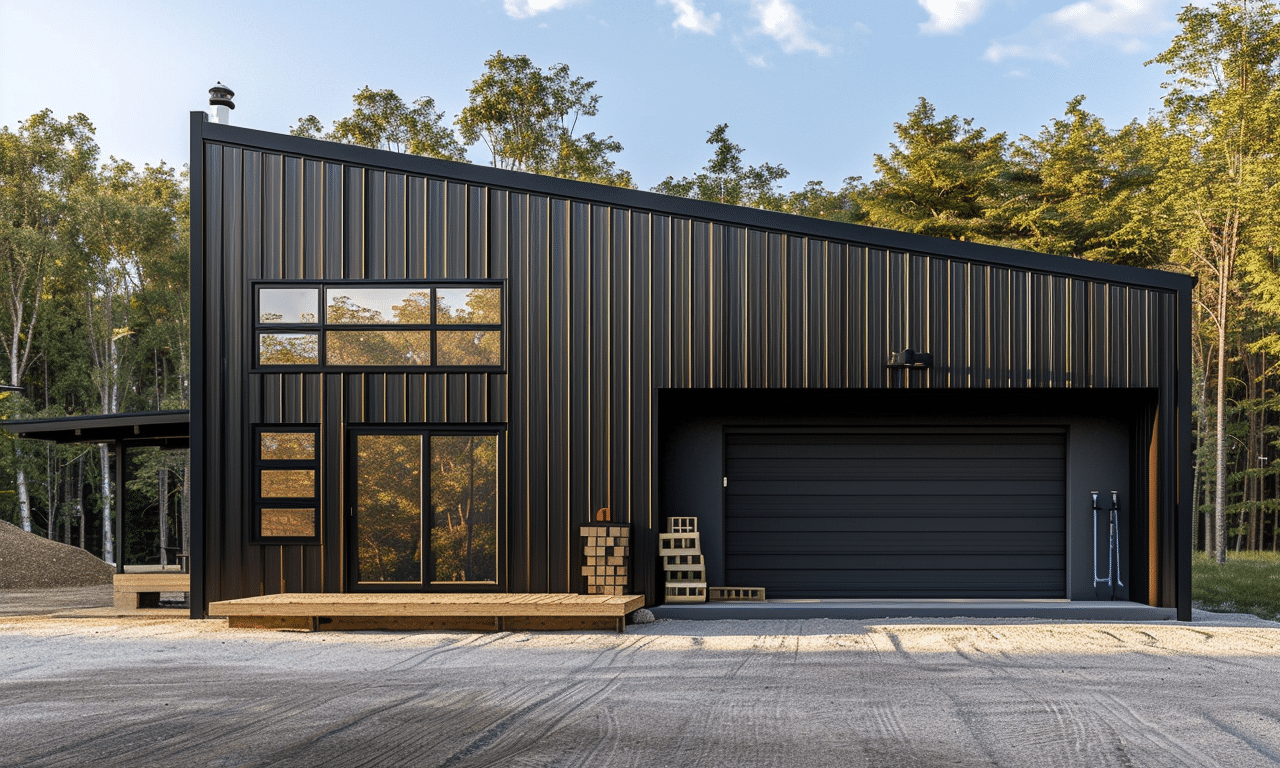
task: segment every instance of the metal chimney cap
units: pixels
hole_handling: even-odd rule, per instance
[[[231,109],[236,108],[232,100],[235,95],[233,91],[219,81],[216,85],[209,89],[210,96],[209,103],[214,106],[225,106]]]

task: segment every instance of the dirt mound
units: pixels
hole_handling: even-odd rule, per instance
[[[9,523],[0,520],[0,589],[20,589],[54,587],[75,587],[112,584],[114,568],[89,552],[28,533]]]

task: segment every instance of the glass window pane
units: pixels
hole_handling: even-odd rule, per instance
[[[259,291],[259,323],[316,323],[318,319],[318,308],[319,290],[315,288],[264,288]]]
[[[261,498],[307,498],[314,497],[316,493],[315,478],[315,470],[293,469],[289,470],[261,470]]]
[[[326,360],[329,365],[375,365],[398,366],[422,366],[431,364],[430,331],[385,331],[368,329],[359,331],[326,331]]]
[[[446,324],[501,324],[501,290],[497,288],[441,288],[436,290],[437,310],[437,323]]]
[[[501,364],[501,331],[437,331],[437,365],[446,366],[496,366]]]
[[[259,338],[259,365],[314,365],[319,363],[318,344],[318,335],[313,333],[260,333]]]
[[[387,435],[357,435],[356,503],[357,577],[360,582],[420,582],[422,578],[421,555],[421,435]]]
[[[431,304],[430,289],[396,288],[365,288],[350,286],[326,288],[326,322],[342,324],[429,324],[431,320]]]
[[[260,436],[260,458],[268,460],[309,460],[315,458],[315,434],[310,432],[262,432]]]
[[[315,508],[267,508],[260,511],[260,537],[312,537],[316,535],[315,516]]]
[[[495,582],[497,577],[497,437],[492,435],[480,436],[434,436],[430,438],[431,460],[431,546],[433,582]]]

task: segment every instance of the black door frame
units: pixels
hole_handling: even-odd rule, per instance
[[[347,426],[344,437],[345,464],[342,521],[345,562],[342,575],[345,591],[367,593],[423,593],[508,592],[507,581],[508,539],[506,477],[506,428],[491,425],[423,424],[405,425],[356,424]],[[492,582],[432,582],[428,576],[428,558],[430,535],[430,438],[434,436],[495,436],[497,440],[496,580]],[[420,435],[424,442],[420,512],[422,535],[420,542],[423,576],[420,582],[362,583],[357,579],[358,557],[358,541],[355,534],[357,481],[356,441],[360,435]]]

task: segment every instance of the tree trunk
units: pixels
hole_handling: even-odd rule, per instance
[[[116,565],[116,554],[112,537],[113,526],[112,521],[113,493],[112,495],[111,467],[109,451],[106,443],[99,443],[99,455],[102,469],[101,486],[102,509],[103,553],[103,560],[111,565]]]
[[[77,519],[79,542],[79,548],[85,550],[85,526],[84,501],[84,463],[85,455],[83,452],[77,460],[77,471],[76,475],[77,485]]]
[[[27,533],[32,533],[31,512],[29,493],[25,469],[20,465],[17,470],[16,482],[17,486],[21,528]],[[21,449],[16,449],[17,461],[22,462],[22,454]]]
[[[168,495],[167,491],[168,479],[168,472],[167,467],[161,466],[158,471],[159,511],[159,531],[160,563],[162,567],[167,566],[168,526]]]
[[[1226,475],[1225,395],[1226,333],[1225,303],[1226,285],[1224,280],[1219,289],[1219,300],[1216,409],[1215,442],[1216,469],[1214,507],[1214,545],[1215,561],[1220,564],[1225,563],[1226,542],[1225,537]]]
[[[183,473],[182,500],[181,517],[182,529],[181,533],[182,551],[189,555],[193,555],[191,548],[190,488],[190,452],[185,450],[186,458]],[[194,562],[194,558],[187,561]]]

